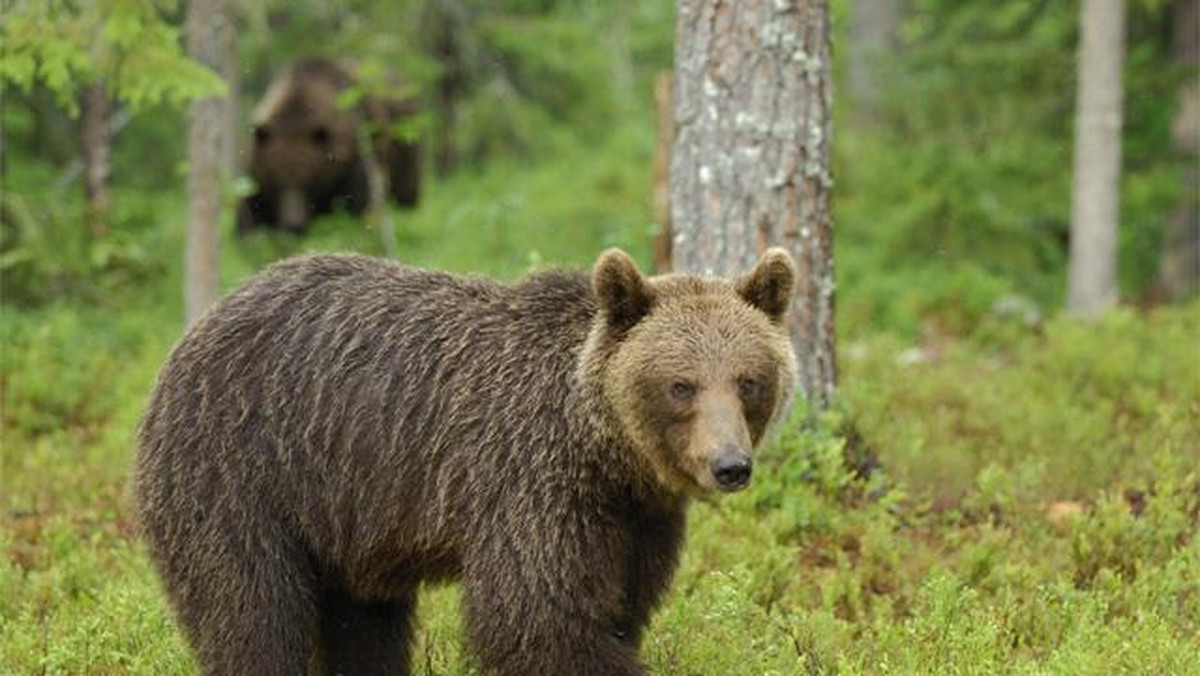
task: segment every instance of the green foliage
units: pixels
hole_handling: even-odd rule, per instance
[[[6,9],[0,28],[0,40],[6,47],[0,54],[0,83],[11,84],[26,92],[37,83],[47,88],[72,115],[79,109],[75,98],[87,83],[103,82],[111,95],[137,109],[163,104],[176,106],[195,98],[222,94],[224,85],[215,74],[182,55],[178,30],[167,21],[166,14],[174,10],[174,0],[103,0],[80,4],[63,0],[23,0]]]
[[[110,219],[110,232],[102,239],[93,238],[85,226],[85,205],[77,194],[63,195],[63,190],[54,185],[54,174],[48,166],[31,166],[0,189],[0,206],[7,218],[3,238],[0,242],[0,285],[4,288],[4,302],[28,306],[43,303],[63,295],[92,298],[115,292],[130,284],[161,278],[164,270],[160,246],[168,232],[159,227],[161,202],[141,191],[117,190]]]
[[[575,147],[548,163],[496,162],[478,174],[461,172],[434,186],[422,198],[422,207],[414,212],[392,212],[399,259],[407,263],[466,272],[479,272],[505,277],[545,264],[587,266],[604,247],[620,246],[645,260],[648,254],[651,213],[645,190],[649,180],[649,137],[639,130],[622,130],[601,153],[590,147]],[[342,213],[319,220],[304,239],[259,232],[225,250],[236,275],[245,275],[282,256],[314,251],[351,250],[383,255],[385,235]],[[573,166],[574,171],[564,172],[562,166]]]
[[[1059,497],[1079,497],[1091,487],[1108,485],[1120,477],[1131,481],[1151,471],[1153,458],[1160,451],[1188,458],[1200,453],[1195,437],[1195,402],[1200,401],[1200,367],[1195,358],[1195,335],[1200,335],[1200,317],[1194,312],[1158,312],[1143,316],[1121,311],[1094,325],[1056,318],[1039,331],[1028,330],[988,344],[956,343],[927,347],[916,361],[905,357],[911,349],[889,338],[859,344],[844,360],[844,394],[848,405],[861,413],[856,422],[869,443],[887,446],[894,457],[902,458],[906,481],[953,496],[969,487],[979,471],[993,463],[1020,468],[1024,458],[1037,459],[1040,474],[1026,466],[1022,483],[1036,494],[1044,484],[1054,484]],[[1009,368],[1014,363],[1030,365],[1027,372]]]
[[[1200,459],[1199,305],[1115,313],[1092,325],[1053,316],[1065,262],[1077,7],[1072,3],[912,2],[882,126],[869,134],[838,125],[837,258],[842,407],[814,423],[801,411],[759,459],[749,491],[695,504],[680,574],[646,638],[643,652],[655,674],[1200,674]],[[3,111],[6,168],[0,195],[0,566],[0,673],[195,673],[131,522],[127,494],[134,430],[158,368],[179,333],[183,222],[181,117],[163,108],[141,112],[117,141],[111,231],[101,240],[88,236],[81,197],[64,186],[63,167],[75,153],[70,122],[50,105],[98,76],[119,87],[125,66],[167,89],[179,84],[154,53],[177,55],[179,7],[155,0],[19,3],[0,20],[0,80],[24,88]],[[427,182],[419,210],[392,212],[390,236],[343,214],[320,219],[306,238],[264,233],[223,244],[221,283],[226,290],[276,258],[312,251],[396,252],[407,263],[511,278],[534,266],[589,264],[603,247],[619,245],[648,261],[653,133],[649,83],[670,62],[674,2],[598,3],[581,0],[347,2],[236,2],[245,90],[252,99],[280,66],[315,49],[357,61],[365,81],[359,94],[392,91],[397,73],[425,95],[425,120],[414,130],[427,142],[449,118],[459,169]],[[1162,0],[1131,5],[1122,242],[1124,290],[1135,294],[1153,274],[1161,217],[1177,190],[1176,166],[1167,157],[1170,98],[1181,74],[1166,65]],[[426,676],[480,675],[466,643],[457,587],[423,589],[414,672]],[[460,97],[449,117],[431,96],[448,63],[436,57],[439,21],[453,26]],[[130,102],[179,101],[142,92]]]
[[[862,341],[845,363],[844,408],[811,427],[801,427],[802,411],[761,458],[750,491],[695,504],[681,571],[643,646],[653,674],[1075,673],[1198,673],[1191,658],[1200,647],[1199,449],[1195,441],[1196,368],[1188,353],[1200,328],[1200,305],[1140,315],[1125,311],[1095,326],[1055,318],[1036,330],[994,331],[945,344],[934,361],[895,362],[906,346],[887,333]],[[160,274],[91,299],[69,296],[28,309],[0,304],[0,378],[4,395],[0,455],[0,672],[195,673],[130,521],[126,492],[133,432],[157,368],[179,332],[179,262],[169,258]],[[614,218],[604,204],[633,202],[645,179],[626,158],[648,155],[649,137],[631,133],[608,151],[581,150],[558,161],[587,169],[566,176],[555,163],[495,167],[435,184],[421,212],[395,215],[404,260],[513,276],[539,259],[586,264],[602,245],[639,243],[650,208],[644,202],[626,218]],[[424,590],[414,655],[417,675],[479,675],[465,641],[456,587]],[[378,233],[337,218],[322,220],[309,240],[269,235],[227,246],[222,281],[226,289],[274,257],[307,250],[382,250]],[[844,461],[863,449],[877,453],[885,470],[859,479]],[[163,234],[157,250],[178,250],[183,230],[177,224]],[[1065,520],[1050,519],[1047,508],[1068,499],[1077,509]],[[585,233],[610,232],[596,242],[560,230],[582,222]],[[1130,488],[1146,501],[1136,514],[1125,495]],[[179,211],[169,200],[158,213]]]
[[[362,0],[334,5],[313,0],[294,2],[251,3],[242,7],[242,18],[251,28],[240,49],[248,67],[247,92],[262,93],[271,75],[293,59],[320,54],[354,62],[364,78],[356,95],[422,91],[423,117],[420,129],[432,157],[448,156],[461,163],[476,162],[484,158],[538,155],[581,139],[596,141],[629,109],[647,110],[649,83],[659,70],[670,67],[673,3],[665,0],[625,5],[561,0],[549,2],[446,0],[411,0],[389,3]],[[321,46],[313,46],[311,35],[324,35]]]
[[[643,646],[653,674],[1026,674],[1199,673],[1192,658],[1200,646],[1200,450],[1195,441],[1196,366],[1184,358],[1200,323],[1200,305],[1137,316],[1122,313],[1096,327],[1056,319],[1043,332],[1014,336],[1001,346],[963,341],[933,364],[895,365],[892,338],[870,343],[867,356],[847,363],[844,408],[805,428],[801,411],[760,459],[749,491],[695,504],[681,571]],[[179,317],[172,272],[163,283],[96,303],[59,302],[28,311],[2,306],[0,376],[4,393],[0,463],[0,669],[5,673],[194,673],[194,667],[131,525],[126,494],[133,431],[157,369],[177,334]],[[425,589],[415,649],[417,674],[480,674],[465,642],[457,588]],[[850,443],[877,451],[884,469],[863,480],[844,463]],[[227,286],[254,268],[255,262],[237,258],[225,276]],[[437,257],[434,249],[415,243],[412,258]],[[1051,508],[1069,499],[1073,509],[1055,518]],[[507,275],[528,264],[514,257]]]
[[[839,187],[838,225],[845,241],[872,248],[872,267],[904,278],[916,268],[958,268],[964,263],[1012,284],[1044,306],[1059,305],[1069,230],[1078,12],[1078,4],[1026,0],[999,4],[942,0],[920,0],[908,4],[898,53],[881,67],[886,71],[883,112],[871,126],[842,125],[836,146]],[[1175,203],[1181,161],[1172,157],[1169,130],[1179,84],[1185,75],[1169,64],[1169,12],[1159,3],[1134,3],[1130,8],[1126,78],[1120,255],[1122,292],[1135,297],[1154,281],[1161,244],[1161,223]]]

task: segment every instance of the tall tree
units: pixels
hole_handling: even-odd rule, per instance
[[[111,102],[107,89],[102,81],[95,81],[84,90],[81,106],[81,132],[84,181],[89,204],[88,215],[92,237],[101,237],[107,230],[107,219],[111,204],[110,188],[112,135],[111,130]]]
[[[1071,313],[1089,317],[1098,315],[1117,303],[1117,236],[1119,208],[1123,90],[1122,75],[1125,47],[1125,0],[1083,0],[1081,7],[1081,37],[1078,55],[1078,80],[1067,310]]]
[[[159,104],[178,105],[222,90],[221,80],[213,73],[183,56],[180,48],[177,28],[167,19],[176,4],[171,0],[98,0],[82,3],[69,0],[40,0],[33,2],[5,3],[0,29],[0,82],[27,92],[37,83],[46,88],[66,111],[74,117],[87,86],[103,80],[108,96],[137,110]]]
[[[225,122],[225,97],[209,96],[194,100],[189,107],[188,160],[188,218],[185,257],[185,320],[190,325],[217,299],[218,290],[219,217],[220,213],[222,164],[224,145],[222,139]],[[220,69],[223,60],[224,0],[192,0],[188,8],[185,27],[188,53],[196,61],[214,70]]]
[[[464,44],[470,37],[467,28],[470,18],[468,9],[454,0],[430,0],[423,7],[421,36],[426,43],[425,48],[433,57],[438,65],[438,75],[433,88],[432,105],[435,114],[436,124],[431,134],[434,168],[439,175],[446,175],[458,161],[458,149],[455,143],[456,129],[460,122],[458,105],[466,87],[468,46]]]
[[[656,273],[666,273],[672,271],[672,231],[670,219],[670,166],[674,134],[674,118],[672,102],[672,79],[669,73],[663,72],[656,77],[654,91],[657,134],[654,156],[654,181],[652,197],[656,229],[653,239],[654,267]]]
[[[878,117],[888,66],[897,46],[903,7],[903,0],[851,0],[851,27],[846,81],[851,107],[851,119],[855,126],[861,129],[875,122]]]
[[[828,2],[821,0],[808,2],[753,0],[679,0],[675,52],[675,104],[676,134],[671,166],[671,212],[675,270],[726,275],[749,267],[764,248],[779,244],[794,254],[799,270],[798,286],[789,320],[799,367],[799,384],[812,406],[827,406],[833,399],[836,381],[830,155],[832,90]]]
[[[83,148],[82,167],[89,204],[89,223],[93,236],[104,233],[112,200],[109,188],[112,138],[121,121],[114,122],[114,103],[120,103],[125,116],[155,105],[179,106],[197,97],[221,91],[220,78],[182,54],[177,26],[173,24],[174,0],[96,0],[81,3],[70,0],[37,0],[33,2],[4,2],[0,30],[0,90],[11,86],[28,94],[38,86],[72,117],[82,113],[79,130]]]
[[[1159,283],[1168,299],[1178,300],[1200,292],[1200,167],[1200,74],[1200,0],[1175,0],[1171,8],[1172,22],[1171,51],[1173,61],[1182,66],[1187,75],[1181,86],[1172,128],[1172,136],[1177,152],[1186,159],[1182,172],[1180,202],[1164,225],[1163,245],[1159,269]]]
[[[237,177],[242,169],[240,135],[242,130],[240,113],[241,101],[241,62],[239,51],[238,36],[233,16],[227,16],[221,23],[219,48],[221,53],[220,75],[226,86],[226,96],[223,108],[223,133],[222,162],[228,177]]]

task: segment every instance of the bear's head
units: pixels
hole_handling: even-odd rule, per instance
[[[253,114],[253,143],[250,172],[260,187],[278,195],[279,225],[289,229],[300,229],[310,218],[312,196],[327,193],[345,177],[357,161],[357,127],[359,123],[357,110],[339,105],[341,93],[353,83],[351,76],[334,63],[322,60],[305,61],[274,82]]]
[[[581,357],[581,376],[595,385],[627,440],[651,470],[659,485],[674,493],[695,495],[741,489],[749,483],[753,453],[788,409],[794,389],[796,365],[785,322],[797,274],[790,256],[782,248],[769,249],[750,272],[734,280],[686,275],[644,277],[627,254],[615,249],[602,253],[593,270],[592,283],[599,310]]]

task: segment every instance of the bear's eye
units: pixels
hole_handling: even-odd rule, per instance
[[[739,379],[738,387],[740,399],[751,401],[761,397],[763,390],[763,385],[754,379],[746,377]]]
[[[254,129],[254,138],[257,145],[264,145],[270,140],[270,133],[267,128],[260,126],[256,126]]]
[[[328,144],[330,140],[330,133],[329,129],[323,126],[319,126],[310,133],[310,135],[312,142],[317,145],[324,146]]]
[[[670,386],[670,392],[672,397],[678,400],[683,401],[690,400],[695,393],[695,388],[692,384],[685,381],[674,381]]]

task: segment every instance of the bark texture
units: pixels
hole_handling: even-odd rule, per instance
[[[466,8],[454,0],[433,0],[425,5],[423,33],[428,41],[427,49],[438,64],[440,71],[432,97],[435,125],[431,132],[433,164],[437,175],[444,176],[459,162],[458,146],[455,141],[458,126],[459,108],[458,104],[465,91],[467,76],[466,54],[468,47],[464,42],[469,29],[467,25],[470,18]]]
[[[225,114],[226,100],[220,97],[209,97],[191,102],[189,112],[188,155],[189,164],[188,187],[188,225],[185,256],[185,320],[190,325],[216,301],[218,293],[219,218],[220,213],[222,162],[225,146],[222,138],[226,122]],[[224,59],[221,36],[224,19],[224,0],[194,0],[189,4],[186,22],[187,45],[190,56],[213,70],[219,70]]]
[[[103,236],[108,231],[108,217],[111,206],[111,152],[112,142],[111,119],[111,101],[103,83],[98,82],[89,86],[84,92],[81,110],[81,129],[84,175],[88,206],[89,227],[94,238]]]
[[[676,134],[671,166],[671,212],[674,268],[683,272],[726,275],[749,266],[768,245],[781,245],[794,255],[800,273],[789,321],[799,368],[799,385],[813,406],[825,406],[833,399],[836,380],[834,341],[834,283],[832,249],[830,146],[832,128],[831,101],[832,91],[828,3],[824,1],[752,0],[679,0],[675,54],[675,100]]]
[[[227,177],[236,177],[241,173],[243,166],[243,150],[239,141],[242,128],[240,117],[241,81],[241,69],[236,27],[231,17],[226,17],[220,24],[220,47],[221,57],[220,74],[227,87],[227,94],[224,106],[223,118],[225,127],[223,131],[222,161]]]
[[[653,210],[657,229],[653,241],[655,271],[660,274],[669,272],[673,269],[671,244],[672,234],[670,208],[670,169],[674,132],[674,119],[672,101],[672,79],[669,73],[664,72],[659,74],[655,82],[655,100],[657,135],[654,158]]]
[[[1083,0],[1081,8],[1081,33],[1074,156],[1068,296],[1067,312],[1086,317],[1094,317],[1115,306],[1118,298],[1117,279],[1117,236],[1119,209],[1123,89],[1122,70],[1125,48],[1125,0]]]
[[[1159,280],[1164,295],[1171,300],[1181,300],[1200,292],[1200,0],[1176,0],[1172,7],[1172,58],[1189,74],[1182,84],[1172,127],[1172,134],[1177,152],[1184,160],[1181,179],[1180,202],[1165,224],[1162,253],[1160,261]]]

